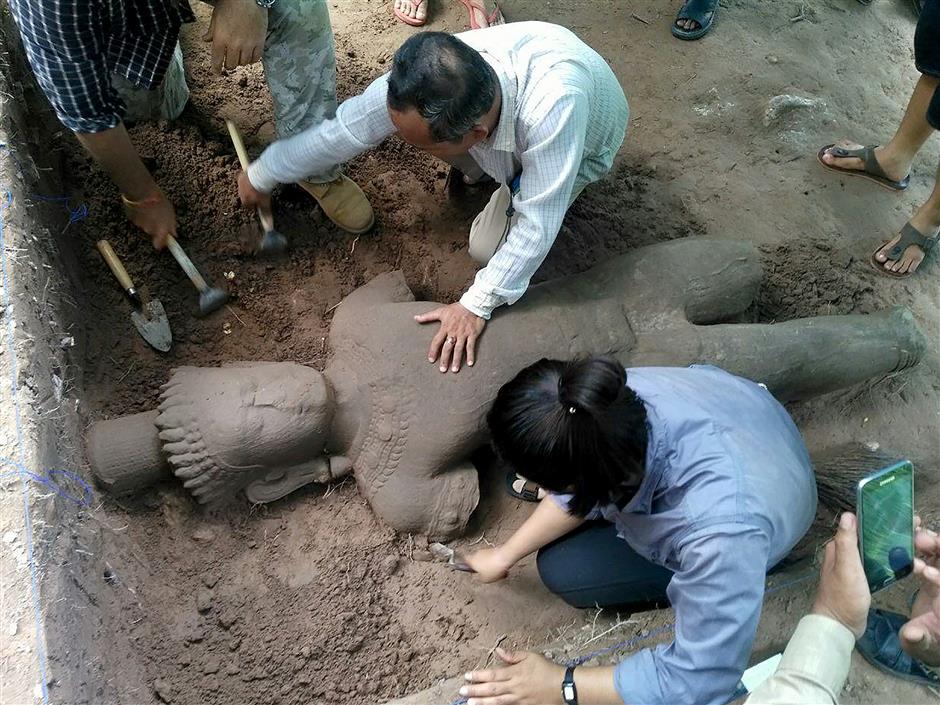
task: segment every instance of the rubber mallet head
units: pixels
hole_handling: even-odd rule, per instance
[[[223,306],[229,300],[229,294],[225,291],[219,288],[213,287],[208,287],[199,292],[199,308],[201,315],[205,316],[215,311]]]
[[[288,241],[286,237],[280,233],[272,229],[265,232],[261,238],[258,247],[258,254],[265,256],[276,256],[285,253],[288,248]]]

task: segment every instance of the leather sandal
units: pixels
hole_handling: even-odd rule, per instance
[[[527,480],[513,471],[508,471],[505,477],[507,493],[511,496],[522,501],[533,502],[538,502],[546,496],[545,490],[538,485]],[[517,490],[514,485],[522,483],[521,488]]]
[[[877,160],[875,153],[876,146],[867,146],[857,149],[848,149],[837,146],[833,143],[822,147],[817,154],[817,159],[821,165],[828,169],[849,175],[865,178],[893,191],[903,191],[908,187],[910,179],[909,174],[898,182],[888,177]],[[822,158],[826,152],[837,158],[858,158],[864,162],[863,170],[851,169],[827,164]]]
[[[910,245],[919,246],[924,253],[924,260],[917,266],[918,270],[931,250],[936,244],[939,236],[928,237],[908,223],[901,228],[899,241],[886,253],[886,259],[883,263],[876,258],[876,254],[883,249],[884,244],[877,248],[870,256],[870,263],[881,274],[898,279],[906,279],[913,275],[917,270],[900,273],[889,270],[884,267],[885,263],[899,260]]]
[[[898,633],[901,627],[908,621],[903,615],[872,608],[869,613],[866,631],[857,642],[856,647],[860,654],[871,664],[883,672],[904,680],[930,685],[940,684],[940,680],[931,668],[913,658],[902,650]]]
[[[718,5],[718,0],[686,0],[671,27],[672,34],[682,40],[690,41],[699,39],[710,31],[714,22]],[[699,26],[697,29],[689,30],[679,27],[675,22],[680,20],[691,20],[697,22]]]

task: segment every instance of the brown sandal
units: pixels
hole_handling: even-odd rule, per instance
[[[847,149],[830,144],[823,147],[818,151],[817,158],[820,164],[828,169],[849,175],[865,178],[893,191],[903,191],[909,186],[910,174],[899,181],[896,181],[887,176],[878,162],[874,152],[877,146],[866,146],[859,149]],[[844,168],[825,163],[821,157],[828,152],[836,158],[859,158],[865,163],[862,170]]]
[[[870,263],[881,274],[899,279],[905,279],[916,273],[917,270],[898,273],[885,269],[884,264],[888,262],[899,260],[909,246],[915,245],[921,248],[924,253],[924,260],[918,265],[918,269],[922,266],[932,248],[937,244],[938,236],[929,237],[920,232],[909,223],[903,226],[900,232],[900,240],[887,252],[885,263],[876,259],[876,254],[883,249],[884,244],[877,248],[870,257]]]

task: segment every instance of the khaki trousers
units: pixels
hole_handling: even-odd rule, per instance
[[[503,183],[493,194],[484,209],[476,217],[471,225],[469,237],[469,255],[480,264],[485,266],[503,244],[518,219],[518,214],[513,207],[513,195],[509,186]],[[568,203],[569,209],[587,184],[579,182],[575,185]]]

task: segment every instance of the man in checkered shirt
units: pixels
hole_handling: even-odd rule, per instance
[[[568,208],[584,187],[607,174],[625,137],[629,111],[623,89],[604,59],[565,28],[541,22],[519,22],[453,35],[431,32],[414,35],[395,54],[392,71],[376,80],[361,94],[342,103],[335,118],[272,145],[239,178],[239,193],[246,206],[266,205],[276,184],[295,180],[299,174],[348,160],[396,133],[402,139],[452,164],[467,184],[488,176],[502,184],[470,228],[469,245],[470,255],[484,266],[459,301],[417,317],[419,323],[440,322],[427,356],[443,372],[458,372],[464,359],[473,366],[476,342],[495,308],[518,301],[553,244]]]
[[[187,0],[9,0],[35,77],[64,125],[70,129],[112,179],[122,195],[128,217],[161,248],[177,228],[175,210],[137,154],[123,122],[179,116],[188,98],[178,39],[181,24],[195,19]],[[262,61],[274,104],[278,135],[284,138],[332,118],[336,110],[333,38],[326,0],[214,0],[211,21],[203,39],[212,43],[212,64],[214,72]],[[339,225],[352,232],[365,232],[373,223],[372,210],[362,190],[341,174],[337,164],[297,176],[297,182],[319,202],[325,213]]]

